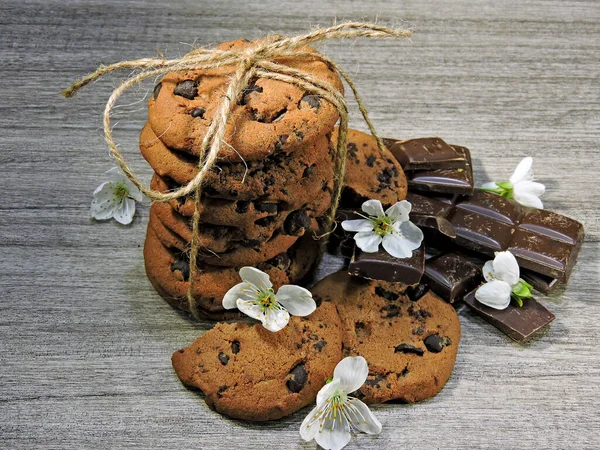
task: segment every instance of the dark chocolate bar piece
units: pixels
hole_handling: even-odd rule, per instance
[[[476,286],[480,284],[483,279],[481,267],[471,262],[461,255],[456,253],[448,253],[439,255],[427,260],[423,278],[423,282],[434,292],[449,303],[454,303],[460,300]]]
[[[458,246],[492,257],[496,251],[508,250],[515,255],[520,267],[562,282],[567,281],[574,266],[584,238],[584,231],[582,223],[556,213],[522,206],[516,202],[482,190],[475,190],[472,196],[440,200],[409,193],[407,199],[413,206],[411,214],[433,214],[447,218],[453,226],[456,236],[453,242]]]
[[[382,249],[375,253],[367,253],[362,251],[357,247],[348,268],[350,275],[366,278],[394,282],[398,282],[409,285],[413,285],[419,283],[424,272],[425,260],[425,251],[422,244],[419,249],[415,250],[410,258],[395,258]]]
[[[462,167],[464,159],[464,154],[438,137],[429,137],[400,141],[393,139],[384,139],[384,143],[390,151],[400,163],[405,171],[445,169]]]
[[[465,147],[456,147],[457,152],[464,155],[462,163],[459,167],[421,171],[405,171],[409,189],[416,192],[469,195],[473,192],[474,186],[474,180],[470,152]]]
[[[520,274],[522,279],[531,284],[533,288],[542,293],[547,294],[553,291],[559,284],[558,280],[556,278],[548,277],[526,269],[522,269]]]
[[[464,299],[464,302],[477,314],[493,325],[515,341],[521,342],[530,338],[538,331],[550,323],[556,317],[551,312],[533,298],[525,299],[522,307],[510,305],[505,310],[497,310],[489,307],[478,302],[475,297],[476,290],[472,290]]]

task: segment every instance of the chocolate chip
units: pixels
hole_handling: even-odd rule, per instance
[[[254,79],[247,87],[243,89],[240,101],[239,102],[240,105],[246,105],[247,99],[246,97],[251,94],[255,92],[260,93],[264,92],[262,87],[255,84],[255,80]]]
[[[287,141],[289,137],[288,135],[280,135],[278,138],[277,142],[275,144],[275,150],[280,152]]]
[[[276,218],[276,216],[268,216],[257,220],[254,222],[257,226],[264,227],[269,227],[273,222]]]
[[[316,341],[319,340],[319,336],[317,334],[313,333],[312,332],[309,336],[309,339],[312,340]]]
[[[285,253],[281,253],[273,258],[269,261],[269,264],[283,271],[287,271],[289,268],[291,264],[291,260],[289,256]]]
[[[238,201],[236,204],[236,212],[242,214],[242,213],[246,213],[248,210],[249,209],[250,201]]]
[[[191,116],[195,118],[204,118],[204,115],[206,111],[204,108],[199,107],[194,109],[191,112]]]
[[[369,337],[371,334],[371,330],[370,326],[368,326],[361,322],[356,322],[355,325],[355,333],[357,337]]]
[[[424,309],[415,309],[412,304],[408,309],[408,311],[409,315],[418,320],[424,320],[429,317],[432,317],[432,314],[428,311]]]
[[[372,167],[373,167],[376,160],[376,157],[372,155],[368,157],[366,161],[367,166]]]
[[[198,94],[197,87],[197,83],[193,80],[185,80],[179,83],[178,83],[173,92],[174,95],[181,96],[187,99],[191,100],[195,98]]]
[[[237,341],[233,341],[231,345],[232,349],[232,353],[235,354],[239,353],[240,349],[240,345],[239,341],[235,340]]]
[[[278,204],[276,203],[263,202],[261,203],[255,202],[255,209],[260,212],[266,212],[270,214],[278,213],[277,212],[278,208]]]
[[[401,310],[399,306],[394,304],[389,304],[384,306],[384,307],[380,309],[381,317],[384,318],[400,317],[402,315]]]
[[[179,353],[183,353],[186,351],[183,349],[179,349],[179,351],[178,349]]]
[[[307,382],[308,375],[303,362],[297,365],[290,371],[289,375],[290,377],[286,383],[287,387],[291,392],[295,393],[299,393]]]
[[[396,346],[394,351],[395,353],[414,354],[419,356],[423,356],[424,352],[424,350],[417,347],[415,347],[409,344],[401,344],[397,346]]]
[[[393,168],[386,168],[379,172],[377,176],[379,182],[384,185],[389,186],[391,182],[392,178],[394,178],[398,175],[397,171],[394,166]]]
[[[227,365],[227,364],[229,360],[229,356],[222,352],[220,352],[218,356],[218,358],[222,365]]]
[[[313,345],[314,348],[319,352],[321,352],[325,345],[326,345],[326,341],[325,340],[321,340]]]
[[[218,398],[221,398],[224,391],[228,389],[228,386],[224,385],[222,386],[220,386],[216,394]]]
[[[303,173],[302,177],[305,178],[309,177],[313,172],[316,166],[316,164],[313,164],[305,169]]]
[[[317,95],[310,94],[306,94],[300,101],[298,108],[301,109],[301,103],[304,102],[308,103],[308,104],[311,108],[319,110],[320,106],[320,97]]]
[[[156,85],[155,86],[153,92],[153,97],[155,101],[157,99],[162,87],[162,83],[160,82]]]
[[[370,375],[367,379],[364,384],[365,384],[372,387],[378,386],[382,381],[385,381],[386,377],[382,375],[378,374],[374,376]]]
[[[424,334],[424,329],[421,327],[417,327],[412,330],[412,334],[420,336]]]
[[[357,147],[354,143],[350,142],[347,145],[347,152],[348,156],[354,159],[357,159],[357,155],[358,149]]]
[[[187,280],[189,277],[189,262],[184,260],[179,259],[174,262],[171,266],[171,272],[180,271],[184,280]]]
[[[301,141],[304,137],[304,133],[300,132],[302,131],[295,130],[294,133],[296,135],[297,139]]]
[[[284,224],[284,229],[285,233],[289,235],[296,236],[300,235],[306,229],[310,227],[311,223],[311,219],[307,214],[305,210],[296,210],[289,214],[286,218]]]
[[[441,337],[437,334],[431,334],[424,339],[424,343],[426,347],[430,352],[434,353],[438,353],[442,351],[445,346],[451,345],[450,339],[446,337]]]
[[[385,289],[378,285],[375,289],[375,294],[389,301],[394,301],[398,299],[399,298],[399,294],[394,292],[385,290]]]
[[[406,293],[408,296],[410,300],[414,302],[419,300],[428,290],[427,286],[423,284],[419,284],[421,285],[413,286],[407,288]]]

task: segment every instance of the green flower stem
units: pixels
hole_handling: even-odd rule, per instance
[[[511,294],[512,299],[516,302],[519,307],[523,307],[523,300],[527,299],[532,297],[531,290],[533,287],[532,285],[521,279],[519,281],[512,289]]]

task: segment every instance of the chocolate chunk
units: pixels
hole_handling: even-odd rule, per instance
[[[396,158],[400,163],[405,171],[422,170],[430,170],[462,167],[464,156],[463,152],[456,148],[449,145],[440,138],[434,137],[399,141],[392,139],[384,139],[384,144]]]
[[[437,353],[442,352],[443,348],[451,344],[450,339],[446,337],[441,337],[437,334],[431,334],[424,339],[424,343],[428,351],[433,353]]]
[[[373,167],[375,162],[377,158],[373,155],[371,155],[367,158],[366,162],[367,166],[372,167]]]
[[[300,101],[298,108],[301,109],[301,103],[304,102],[308,103],[308,104],[311,108],[319,110],[320,106],[320,97],[317,95],[309,94],[305,94]]]
[[[289,214],[286,218],[284,224],[284,230],[287,235],[297,236],[303,233],[305,229],[309,228],[311,224],[311,219],[307,214],[305,210],[296,210]]]
[[[268,227],[273,223],[276,218],[276,216],[268,216],[257,220],[254,222],[257,226],[264,227]]]
[[[316,166],[316,164],[313,164],[305,169],[303,173],[302,177],[305,178],[309,177],[313,172]]]
[[[294,133],[299,141],[302,141],[304,138],[304,133],[300,132],[302,131],[294,130]]]
[[[281,253],[270,260],[268,263],[274,267],[275,267],[283,271],[287,271],[289,268],[291,264],[291,260],[287,253]]]
[[[390,255],[384,250],[380,250],[374,253],[368,253],[361,251],[357,246],[348,268],[350,275],[371,279],[395,282],[411,285],[419,283],[424,272],[425,260],[424,246],[422,244],[419,249],[415,250],[410,258],[396,258]]]
[[[386,318],[399,317],[403,314],[401,314],[401,309],[398,305],[394,304],[390,304],[386,305],[380,309],[381,317],[382,318]]]
[[[277,142],[275,144],[275,150],[280,152],[287,141],[289,137],[288,135],[280,135],[278,138]]]
[[[347,145],[347,153],[348,157],[355,159],[357,159],[357,155],[358,149],[355,143],[351,142],[348,142]]]
[[[295,393],[299,393],[307,382],[308,376],[304,363],[300,363],[293,368],[292,369],[289,374],[289,378],[286,383],[287,387],[291,392]]]
[[[412,304],[408,309],[408,314],[416,320],[424,320],[430,317],[432,317],[432,314],[428,311],[424,309],[418,308],[420,309],[416,309]]]
[[[326,341],[325,340],[321,340],[319,341],[313,345],[313,349],[314,347],[317,351],[321,352],[325,345],[326,345]]]
[[[521,278],[531,284],[533,288],[542,293],[547,294],[553,291],[559,284],[557,279],[543,275],[537,273],[526,269],[521,269]]]
[[[237,341],[233,341],[231,346],[232,348],[232,353],[235,354],[239,353],[240,349],[240,345],[239,341],[235,340]]]
[[[218,356],[218,358],[222,365],[227,365],[230,358],[229,357],[229,356],[222,352],[220,352]]]
[[[505,310],[499,310],[491,308],[477,301],[475,297],[476,288],[466,296],[464,301],[475,313],[507,335],[507,336],[516,341],[521,342],[529,339],[537,332],[549,324],[556,317],[551,312],[533,298],[524,299],[522,307],[510,305]]]
[[[450,238],[455,238],[456,236],[453,225],[446,219],[442,217],[436,216],[431,216],[415,214],[411,214],[410,217],[411,221],[421,229],[429,229],[434,230]]]
[[[194,109],[191,112],[191,116],[195,118],[204,118],[204,115],[206,111],[204,108],[199,107]]]
[[[394,351],[395,353],[414,354],[419,356],[423,356],[424,354],[424,350],[420,348],[412,346],[413,345],[407,344],[401,344],[397,346],[396,346]]]
[[[375,294],[390,301],[394,301],[398,299],[400,295],[397,293],[390,291],[385,290],[385,289],[380,286],[375,287]]]
[[[157,84],[156,84],[153,90],[153,97],[155,101],[157,99],[162,87],[162,83],[160,82]]]
[[[222,393],[229,388],[225,385],[219,387],[216,395],[220,398],[222,397]]]
[[[276,203],[260,202],[255,202],[255,209],[260,212],[268,212],[266,213],[272,214],[277,213],[278,208],[278,204]]]
[[[367,325],[362,322],[356,322],[355,325],[355,333],[357,337],[369,337],[371,334],[371,329],[370,325]]]
[[[584,230],[582,224],[574,220],[553,212],[522,206],[513,200],[507,199],[495,194],[476,189],[471,197],[459,197],[442,200],[424,197],[409,193],[407,199],[413,206],[411,213],[428,212],[447,218],[451,222],[457,237],[448,241],[467,249],[492,257],[496,251],[510,250],[515,256],[520,266],[538,274],[563,282],[567,281],[574,266],[584,238]]]
[[[241,214],[244,213],[248,212],[249,206],[251,202],[249,201],[238,201],[236,204],[236,212]]]
[[[381,382],[386,380],[386,377],[380,374],[375,374],[377,375],[369,375],[366,380],[364,384],[369,385],[367,386],[373,387],[377,386],[378,387]]]
[[[424,284],[418,284],[420,285],[412,286],[407,288],[406,293],[410,300],[414,302],[418,301],[423,295],[428,292],[428,287]]]
[[[438,256],[426,261],[425,270],[423,281],[434,292],[449,303],[453,303],[463,298],[465,294],[469,292],[482,281],[482,275],[481,268],[475,264],[469,261],[463,256],[456,253],[450,253]]]
[[[188,261],[180,259],[178,259],[172,264],[171,268],[171,272],[180,271],[184,280],[188,280],[189,276],[189,269],[190,269]]]
[[[192,100],[198,95],[197,87],[197,83],[193,80],[185,80],[178,83],[173,92],[174,95],[181,96],[187,99]]]

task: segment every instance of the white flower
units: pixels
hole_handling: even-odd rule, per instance
[[[114,167],[105,172],[109,176],[109,180],[101,184],[93,193],[93,199],[90,212],[92,217],[98,220],[104,220],[113,218],[118,222],[122,224],[130,224],[135,213],[136,201],[141,202],[143,199],[143,195],[140,191],[121,171],[118,167]]]
[[[280,287],[276,295],[272,288],[272,284],[267,274],[253,267],[242,267],[239,272],[243,281],[230,289],[225,295],[222,302],[224,308],[229,309],[237,308],[245,314],[253,318],[260,320],[266,329],[273,332],[281,331],[287,324],[291,315],[300,316],[306,316],[312,313],[316,308],[316,304],[312,297],[312,293],[307,289],[294,285],[284,285]]]
[[[531,157],[525,157],[518,165],[513,174],[507,182],[493,182],[482,184],[482,189],[499,194],[507,198],[512,198],[522,205],[543,209],[543,204],[539,197],[543,195],[545,191],[545,185],[533,181],[532,166],[533,161]]]
[[[302,423],[300,430],[301,437],[306,441],[315,440],[322,448],[330,450],[340,450],[350,441],[352,432],[358,430],[370,434],[379,434],[382,428],[381,424],[362,401],[348,395],[361,387],[366,380],[368,373],[368,366],[366,360],[360,356],[355,357],[347,357],[338,363],[334,371],[333,380],[321,388],[317,396],[317,405],[309,414]]]
[[[531,297],[530,290],[532,286],[520,278],[519,267],[515,257],[510,251],[495,252],[495,257],[493,261],[487,261],[482,269],[484,277],[487,283],[483,285],[476,291],[475,296],[478,301],[494,309],[502,310],[509,306],[512,297],[522,307],[522,299]]]
[[[363,219],[347,220],[342,222],[343,229],[350,232],[357,232],[354,238],[357,246],[364,252],[371,253],[377,252],[380,244],[391,255],[397,258],[408,258],[412,256],[412,251],[419,248],[423,239],[423,232],[409,220],[409,214],[411,210],[411,203],[405,200],[396,203],[384,212],[381,202],[377,200],[368,200],[362,204],[362,211],[369,216]]]

